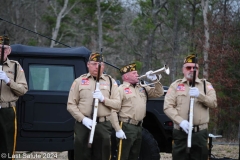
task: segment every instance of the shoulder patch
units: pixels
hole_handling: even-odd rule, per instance
[[[116,83],[115,79],[113,85],[118,86],[117,81]]]
[[[19,66],[19,70],[23,72],[24,71],[21,66]]]
[[[212,88],[213,90],[213,87],[210,83],[209,85],[208,83],[207,88],[211,90]]]
[[[72,90],[75,88],[76,82],[74,81],[71,87],[71,91]]]

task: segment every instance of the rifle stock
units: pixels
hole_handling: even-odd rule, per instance
[[[98,109],[99,99],[94,99],[93,104],[93,110],[92,121],[93,119],[92,123],[92,127],[89,135],[88,147],[91,148],[92,146],[94,136],[96,125],[97,115]],[[102,55],[102,47],[101,49],[100,56],[100,60],[98,64],[98,73],[96,79],[95,91],[96,90],[100,90],[99,87],[99,82],[101,69]]]
[[[193,122],[193,118],[194,102],[194,97],[190,97],[189,115],[189,127],[188,131],[187,146],[187,150],[186,148],[187,153],[190,153],[190,151],[192,144],[192,136]],[[194,70],[192,83],[192,87],[195,87],[196,73],[196,67],[197,59],[197,55],[196,53],[195,60],[195,65]]]
[[[190,105],[189,109],[190,107],[189,112],[189,128],[187,142],[187,153],[190,153],[191,144],[193,143],[191,143],[192,139],[192,134],[193,120],[193,115],[194,101],[194,97],[191,97],[190,100]]]
[[[97,116],[98,108],[99,101],[98,99],[94,99],[94,100],[93,115],[93,117],[92,115],[93,121],[91,131],[89,136],[89,140],[88,147],[91,148],[93,141],[95,131],[96,125]],[[99,82],[97,82],[96,85],[96,89],[99,89]]]

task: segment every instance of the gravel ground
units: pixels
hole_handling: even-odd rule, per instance
[[[67,160],[67,153],[66,151],[64,152],[16,152],[15,157],[16,160],[57,160]],[[220,158],[227,157],[234,159],[238,159],[239,153],[239,145],[230,145],[227,144],[223,145],[214,145],[212,149],[212,153],[216,158]],[[164,153],[160,153],[161,157],[161,160],[171,160],[172,158],[171,154]]]

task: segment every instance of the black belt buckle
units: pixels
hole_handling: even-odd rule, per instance
[[[195,133],[200,131],[198,124],[197,126],[193,126],[193,128],[192,132]]]

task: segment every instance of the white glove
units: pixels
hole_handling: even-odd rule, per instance
[[[199,95],[199,89],[195,87],[191,87],[189,91],[189,95],[192,97],[198,97]]]
[[[189,129],[189,122],[187,120],[183,120],[180,124],[180,126],[188,135]]]
[[[150,74],[154,71],[148,71],[147,73],[146,71],[147,78],[152,81],[158,80],[157,79],[157,78],[156,74]]]
[[[120,139],[127,139],[125,134],[122,129],[116,132],[116,137]]]
[[[93,120],[90,119],[86,117],[84,117],[82,121],[83,125],[84,125],[88,128],[91,129],[92,127]]]
[[[10,79],[9,79],[4,71],[0,71],[0,79],[4,81],[6,84],[9,83]]]
[[[96,98],[100,100],[100,102],[103,102],[104,101],[104,97],[99,89],[96,89],[94,93],[93,94],[93,98]]]

